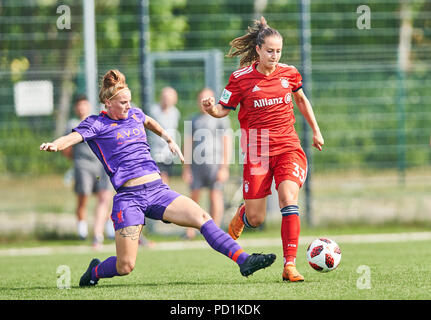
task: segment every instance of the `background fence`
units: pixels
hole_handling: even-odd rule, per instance
[[[337,209],[324,206],[346,190],[346,180],[355,191],[348,201],[349,205],[337,211],[359,211],[363,198],[376,190],[361,191],[376,183],[384,190],[398,190],[411,185],[417,188],[411,192],[419,195],[413,212],[429,215],[431,211],[429,202],[423,198],[430,186],[431,76],[431,1],[419,0],[406,1],[394,0],[357,1],[353,0],[313,0],[310,4],[312,79],[312,90],[309,94],[325,141],[324,152],[313,151],[313,173],[317,177],[316,188],[325,186],[331,177],[338,176],[333,188],[334,194],[325,198],[313,197],[321,213],[326,210],[328,216]],[[0,173],[36,177],[46,173],[63,174],[71,164],[60,156],[50,156],[37,150],[43,140],[51,139],[64,128],[65,121],[72,115],[71,106],[74,95],[85,92],[83,17],[82,1],[27,0],[0,0]],[[150,32],[150,51],[155,52],[217,49],[227,54],[231,39],[243,34],[254,18],[264,15],[270,25],[280,31],[284,38],[282,62],[294,65],[301,71],[299,1],[261,0],[160,0],[149,2]],[[97,67],[99,79],[109,68],[118,68],[126,75],[135,105],[141,106],[139,0],[95,0]],[[204,83],[204,70],[202,64],[163,61],[155,64],[154,101],[158,96],[161,88],[166,85],[172,85],[180,93],[178,106],[184,120],[197,111],[195,96]],[[14,101],[14,84],[24,80],[50,80],[54,86],[54,113],[43,116],[16,116]],[[238,66],[238,59],[223,58],[223,85]],[[63,11],[56,12],[63,5],[70,9],[69,29]],[[302,134],[301,115],[297,114],[297,131]],[[235,115],[231,115],[232,128],[239,128]],[[238,164],[231,167],[235,174],[241,172]],[[398,203],[396,211],[405,207]]]

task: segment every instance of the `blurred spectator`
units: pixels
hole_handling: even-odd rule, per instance
[[[180,113],[176,107],[178,100],[178,96],[176,90],[171,87],[164,87],[161,92],[159,104],[153,105],[149,111],[149,115],[155,120],[168,132],[171,137],[175,140],[177,130],[180,117]],[[160,169],[162,180],[165,184],[168,184],[169,178],[172,174],[174,163],[172,152],[169,150],[168,145],[165,140],[159,137],[151,131],[148,131],[148,138],[151,149],[151,154]]]
[[[209,212],[216,224],[220,227],[224,212],[223,185],[229,178],[229,162],[231,151],[231,139],[225,130],[230,129],[229,117],[217,119],[209,115],[200,105],[203,98],[214,95],[213,91],[207,87],[198,92],[197,103],[201,112],[191,118],[192,129],[191,136],[186,133],[184,144],[184,154],[189,157],[191,156],[191,165],[186,162],[183,168],[183,180],[190,185],[191,193],[191,199],[198,203],[200,198],[202,188],[208,188],[209,192],[210,208]],[[187,238],[192,239],[195,235],[195,230],[189,227],[186,232]]]
[[[110,209],[113,193],[109,178],[105,172],[103,167],[85,141],[66,149],[62,151],[63,155],[73,160],[74,166],[74,182],[75,180],[74,190],[77,196],[77,205],[76,212],[78,221],[77,230],[79,238],[83,240],[87,238],[88,234],[87,213],[87,206],[90,195],[94,193],[97,197],[97,202],[95,212],[94,222],[93,247],[98,248],[103,244],[104,236],[104,227],[109,238],[114,238],[115,235],[112,223],[109,218],[110,216]],[[85,96],[81,95],[75,100],[74,111],[78,119],[71,119],[68,124],[68,133],[82,121],[91,114],[91,104]]]

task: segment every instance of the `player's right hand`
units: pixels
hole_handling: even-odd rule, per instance
[[[313,142],[312,146],[319,150],[320,151],[322,151],[324,143],[324,141],[323,137],[320,132],[314,133],[313,138]]]
[[[209,97],[201,100],[201,105],[203,109],[207,112],[211,114],[211,112],[213,108],[215,105],[215,98],[213,97]]]
[[[40,145],[40,149],[41,151],[56,152],[58,151],[58,149],[57,145],[56,145],[52,143],[43,143]]]

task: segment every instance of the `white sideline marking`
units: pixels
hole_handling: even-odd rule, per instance
[[[373,234],[336,235],[323,235],[318,237],[324,237],[331,238],[339,244],[344,243],[370,243],[393,242],[424,241],[431,240],[431,232],[411,232],[409,233],[395,233]],[[115,253],[115,244],[109,244],[96,251],[90,246],[59,246],[45,247],[23,248],[16,248],[0,249],[0,257],[5,256],[38,256],[58,254],[106,253],[107,252]],[[209,249],[208,244],[203,240],[197,241],[182,241],[156,242],[155,248],[144,248],[140,250],[174,250],[197,249]],[[258,247],[281,246],[281,238],[258,238],[256,239],[239,239],[238,242],[242,247]],[[299,240],[299,245],[307,245],[319,236],[302,236]]]

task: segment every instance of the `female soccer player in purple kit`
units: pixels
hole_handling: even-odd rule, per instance
[[[103,165],[117,193],[114,197],[112,215],[115,230],[116,256],[111,256],[102,262],[98,259],[92,259],[86,271],[80,279],[80,286],[95,286],[99,279],[129,274],[134,268],[138,250],[139,238],[146,217],[198,229],[211,247],[238,263],[242,276],[248,276],[260,269],[270,266],[277,257],[273,254],[247,254],[238,243],[216,225],[208,213],[190,199],[172,190],[162,182],[159,169],[150,155],[150,148],[148,144],[145,129],[150,130],[166,140],[171,151],[185,161],[178,146],[157,122],[137,108],[130,108],[131,93],[126,83],[124,75],[118,70],[109,70],[104,76],[99,95],[100,102],[105,105],[106,110],[97,115],[90,116],[83,121],[67,135],[59,138],[52,142],[41,144],[40,150],[56,152],[85,140]]]

